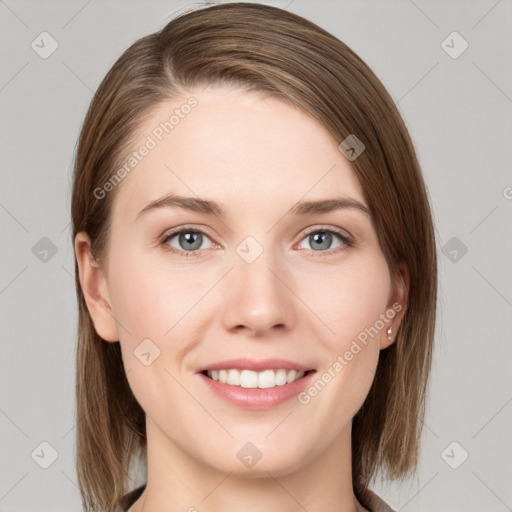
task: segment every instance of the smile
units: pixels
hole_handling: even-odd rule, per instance
[[[223,369],[219,370],[207,370],[202,372],[213,380],[221,383],[244,388],[256,388],[265,389],[290,384],[304,377],[307,372],[302,370],[268,369],[261,371],[256,371],[245,369],[241,370],[237,369]]]

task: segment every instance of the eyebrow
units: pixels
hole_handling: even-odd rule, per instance
[[[163,208],[168,208],[177,207],[191,211],[217,216],[222,218],[226,218],[226,213],[223,207],[214,201],[209,200],[196,197],[188,197],[172,194],[160,198],[153,201],[144,207],[137,215],[136,220],[151,211]],[[325,213],[347,208],[359,210],[370,216],[369,207],[354,199],[341,197],[339,198],[326,199],[311,201],[300,201],[291,207],[288,213],[299,215],[307,215]]]

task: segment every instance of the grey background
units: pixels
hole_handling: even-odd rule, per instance
[[[510,27],[512,8],[511,1],[320,1],[267,2],[307,17],[345,41],[372,67],[398,104],[414,139],[433,203],[440,261],[440,296],[438,334],[418,476],[403,485],[392,483],[374,487],[396,510],[407,512],[479,511],[496,512],[512,510],[511,459],[512,390],[510,373],[512,315],[511,228],[512,200],[511,147],[512,79]],[[48,2],[0,0],[0,46],[1,178],[0,199],[1,247],[0,294],[2,337],[0,431],[0,512],[81,510],[74,468],[74,370],[76,315],[73,248],[70,237],[70,189],[71,169],[78,132],[94,90],[121,52],[138,38],[160,28],[178,13],[200,2],[166,1],[88,1]],[[44,60],[30,45],[45,30],[59,43],[56,51]],[[470,44],[467,50],[456,58],[449,56],[442,42],[455,30]],[[59,455],[47,470],[39,466],[52,462],[52,449],[39,443],[48,442]],[[457,53],[462,47],[461,40],[445,41]],[[136,482],[145,481],[141,467]]]

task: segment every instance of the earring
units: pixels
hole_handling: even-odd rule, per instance
[[[390,327],[387,329],[388,339],[391,340],[392,338],[391,336],[392,332],[392,327]]]

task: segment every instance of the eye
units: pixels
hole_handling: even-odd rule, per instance
[[[330,229],[322,229],[316,228],[308,232],[303,240],[305,240],[309,243],[310,247],[305,249],[310,249],[316,252],[326,252],[330,249],[332,249],[332,242],[338,240],[338,245],[334,247],[335,251],[329,251],[329,253],[336,253],[345,250],[354,245],[354,240],[346,234],[338,230]]]
[[[187,256],[195,256],[199,249],[211,248],[212,244],[206,246],[202,245],[205,240],[210,240],[204,231],[197,229],[183,228],[167,234],[160,241],[160,245],[164,247],[166,250]],[[173,244],[173,239],[176,239]]]
[[[213,247],[211,240],[205,232],[196,228],[185,227],[165,234],[159,243],[166,250],[187,257],[199,255],[201,249],[207,249]],[[353,247],[355,243],[351,236],[339,230],[331,229],[316,228],[309,231],[302,240],[306,240],[310,246],[308,249],[314,252],[324,252],[328,255],[343,251],[350,247]],[[333,248],[332,243],[338,241],[338,245]],[[204,243],[209,241],[209,245],[204,246]],[[297,247],[304,249],[300,244]]]

